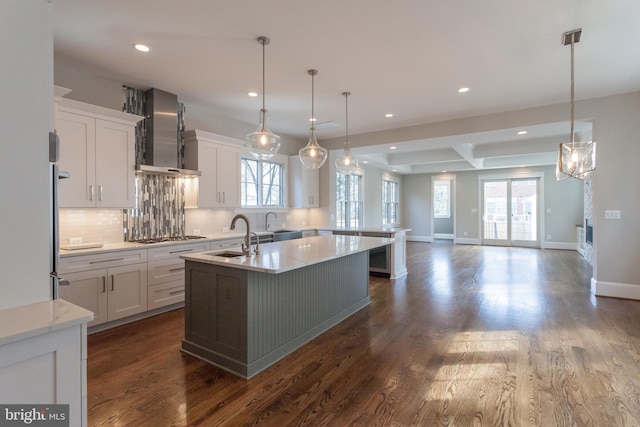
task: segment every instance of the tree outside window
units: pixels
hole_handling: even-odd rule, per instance
[[[451,218],[451,195],[450,182],[452,181],[446,180],[434,180],[434,218]]]
[[[398,182],[385,179],[383,179],[382,184],[382,225],[389,225],[398,224],[399,186]]]
[[[336,173],[336,226],[342,228],[359,227],[363,222],[362,176],[357,174],[347,175]]]
[[[241,206],[246,207],[284,207],[283,187],[284,173],[282,164],[246,158],[241,158]]]

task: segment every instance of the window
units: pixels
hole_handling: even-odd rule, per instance
[[[434,180],[434,218],[451,218],[451,201],[450,180]]]
[[[363,206],[362,193],[363,195],[362,182],[362,176],[354,174],[350,175],[346,175],[336,172],[336,227],[357,227],[363,224],[363,214],[362,210]]]
[[[382,224],[387,225],[398,224],[399,188],[398,182],[387,180],[389,179],[383,179],[382,184]]]
[[[283,164],[246,158],[241,158],[241,207],[283,207],[284,203],[283,190],[284,173]]]

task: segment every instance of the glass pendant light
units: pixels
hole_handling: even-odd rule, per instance
[[[318,70],[312,69],[307,71],[312,78],[312,95],[311,124],[309,142],[305,147],[299,150],[299,158],[304,166],[309,169],[319,169],[325,162],[328,155],[328,151],[319,145],[316,138],[315,133],[314,97],[314,76],[318,74]]]
[[[349,147],[348,119],[348,96],[352,93],[348,92],[343,92],[342,94],[345,98],[345,119],[346,117],[345,124],[346,129],[345,144],[343,155],[335,160],[336,170],[341,173],[347,175],[351,174],[358,170],[358,165],[357,160],[351,153]]]
[[[263,88],[262,99],[262,108],[260,111],[259,125],[255,132],[247,135],[246,140],[246,144],[250,153],[255,157],[259,159],[270,159],[278,152],[280,145],[280,137],[272,133],[268,126],[267,110],[265,108],[265,46],[270,43],[269,38],[262,36],[256,40],[262,45],[263,54],[262,73],[262,84]]]
[[[568,178],[584,179],[595,170],[596,164],[596,145],[595,141],[576,141],[574,128],[574,44],[580,40],[582,29],[578,29],[563,33],[563,45],[571,44],[571,50],[571,121],[570,126],[571,138],[571,142],[560,144],[556,168],[556,178],[560,180]]]

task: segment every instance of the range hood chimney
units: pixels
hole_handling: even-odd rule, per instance
[[[178,104],[177,95],[154,88],[145,91],[146,99],[145,137],[144,146],[144,157],[143,164],[137,166],[136,170],[142,173],[182,176],[201,176],[201,171],[183,169],[180,160],[180,148],[178,142]]]

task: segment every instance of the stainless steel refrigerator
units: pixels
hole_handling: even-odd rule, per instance
[[[51,295],[51,299],[58,299],[59,295],[58,289],[60,285],[68,285],[69,283],[58,276],[59,262],[59,250],[60,246],[59,235],[59,193],[58,195],[59,181],[62,179],[69,178],[69,172],[60,171],[56,163],[59,159],[60,144],[58,135],[54,132],[50,132],[49,137],[49,156],[50,202],[49,206],[50,214],[49,240],[50,254],[50,273]]]

